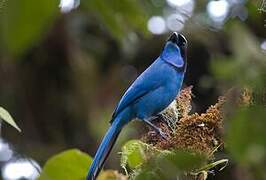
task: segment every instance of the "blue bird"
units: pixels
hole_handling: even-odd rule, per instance
[[[168,38],[168,39],[161,54],[133,83],[127,90],[119,102],[112,116],[111,125],[98,148],[93,162],[90,168],[87,176],[87,180],[95,180],[103,166],[111,150],[114,145],[119,134],[123,127],[133,119],[139,119],[146,123],[164,138],[166,138],[165,134],[159,128],[152,124],[151,120],[166,108],[175,98],[179,92],[182,85],[187,64],[186,56],[187,42],[184,36],[175,32]]]

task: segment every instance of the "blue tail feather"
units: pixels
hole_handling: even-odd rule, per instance
[[[87,176],[87,180],[95,180],[106,160],[113,147],[120,132],[123,126],[120,121],[116,118],[111,125],[104,137],[97,151],[92,164],[91,165],[90,169]]]

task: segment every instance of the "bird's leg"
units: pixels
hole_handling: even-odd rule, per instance
[[[164,123],[174,132],[176,128],[176,122],[174,122],[170,117],[169,119],[164,116],[165,115],[159,114],[158,113],[157,118],[158,118]]]
[[[155,130],[155,132],[159,134],[163,139],[167,140],[167,136],[164,132],[163,133],[161,129],[157,127],[149,121],[151,119],[144,119],[143,121],[148,124],[151,128]]]
[[[161,120],[163,120],[161,121],[167,125],[169,125],[169,123],[167,119],[161,114],[158,114],[157,117],[158,118]]]
[[[146,120],[150,122],[158,118],[157,114],[156,116],[153,116],[147,119]]]
[[[146,120],[150,122],[156,119],[158,119],[162,120],[162,122],[166,124],[168,126],[169,126],[169,122],[168,121],[163,115],[159,114],[155,116],[153,116],[151,117]]]

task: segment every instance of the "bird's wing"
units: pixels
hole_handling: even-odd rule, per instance
[[[135,102],[142,97],[158,88],[161,85],[160,78],[154,74],[154,71],[151,72],[151,71],[147,69],[148,71],[141,74],[139,78],[136,79],[136,80],[129,88],[123,96],[117,106],[113,113],[111,122],[117,115],[120,112],[131,104]]]
[[[131,104],[135,102],[139,99],[147,94],[157,88],[156,86],[152,86],[152,84],[150,88],[145,87],[147,88],[139,87],[130,87],[121,99],[116,108],[114,112],[113,113],[111,122],[117,115],[120,112],[125,108],[129,106]]]

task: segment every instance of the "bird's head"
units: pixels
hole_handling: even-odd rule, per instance
[[[164,47],[163,51],[160,56],[163,60],[169,63],[179,69],[182,70],[186,68],[186,63],[187,59],[186,57],[187,45],[187,41],[185,37],[181,34],[174,32],[168,39]]]

